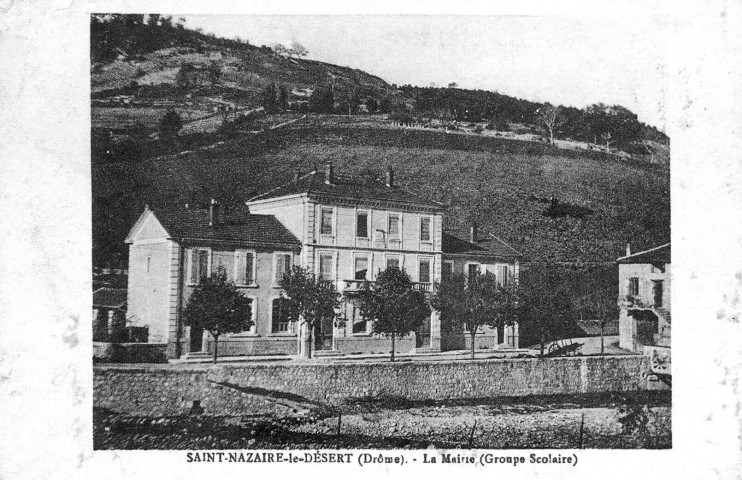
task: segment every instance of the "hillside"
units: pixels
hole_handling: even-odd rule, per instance
[[[290,179],[293,168],[308,171],[315,165],[333,162],[338,172],[380,174],[388,164],[397,170],[397,182],[449,206],[445,226],[460,229],[475,219],[484,230],[491,231],[525,254],[530,262],[608,263],[621,255],[629,241],[635,250],[667,242],[670,234],[669,169],[596,152],[566,152],[538,143],[437,132],[355,126],[286,128],[257,135],[247,135],[198,152],[129,164],[117,163],[93,165],[94,262],[101,266],[108,262],[125,266],[126,250],[122,240],[145,205],[197,205],[214,196],[226,204],[239,202]]]

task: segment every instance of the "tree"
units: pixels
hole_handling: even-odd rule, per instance
[[[575,303],[574,307],[580,318],[587,317],[591,319],[597,320],[600,328],[601,346],[601,355],[605,352],[604,338],[606,325],[608,320],[617,318],[619,308],[617,302],[618,294],[616,286],[614,282],[612,272],[604,272],[598,271],[596,275],[592,275],[588,283],[582,288],[583,294],[575,299]]]
[[[391,361],[395,362],[395,342],[396,336],[402,338],[421,326],[424,321],[429,318],[431,312],[423,292],[414,289],[410,278],[404,271],[394,267],[390,267],[378,274],[376,282],[366,282],[362,284],[360,295],[360,312],[365,319],[373,321],[373,329],[374,333],[392,337]]]
[[[307,56],[309,52],[305,47],[298,42],[294,41],[291,46],[291,48],[289,51],[290,54],[299,58],[302,58]]]
[[[222,74],[222,70],[218,62],[212,61],[209,65],[207,71],[208,71],[209,79],[212,85],[216,85],[220,82]]]
[[[372,114],[377,112],[379,108],[379,103],[375,98],[371,97],[370,97],[365,102],[368,112]]]
[[[178,132],[183,128],[182,120],[180,116],[176,111],[172,110],[168,110],[161,120],[160,119],[159,128],[160,132],[163,137],[173,137],[177,136]]]
[[[189,89],[198,85],[198,75],[195,67],[192,63],[188,62],[181,63],[181,65],[176,76],[175,81],[178,86],[183,89]]]
[[[218,273],[214,273],[209,277],[204,277],[196,287],[190,297],[184,313],[185,325],[208,331],[214,338],[214,347],[213,362],[216,363],[218,354],[218,337],[225,333],[235,333],[249,329],[253,325],[251,300],[241,294],[236,288],[233,282],[227,281],[225,270],[221,269]]]
[[[340,305],[340,295],[332,282],[322,280],[305,268],[294,266],[280,281],[280,285],[286,296],[282,292],[281,297],[286,298],[287,302],[290,321],[305,324],[308,332],[308,338],[305,351],[309,359],[312,355],[312,348],[315,328],[324,320],[338,321],[336,313]]]
[[[492,273],[486,273],[468,276],[457,274],[435,285],[434,293],[431,300],[431,306],[441,313],[441,319],[450,325],[463,327],[469,332],[471,339],[471,359],[475,359],[475,337],[478,330],[485,325],[502,329],[505,325],[513,323],[516,301],[514,289],[502,287]]]
[[[537,111],[542,122],[545,126],[549,135],[551,144],[554,145],[554,131],[561,123],[563,121],[561,113],[561,107],[552,105],[550,103],[546,103]]]
[[[309,110],[318,113],[333,113],[334,109],[334,101],[335,103],[334,94],[332,88],[326,87],[318,87],[312,94],[309,99]]]
[[[521,332],[526,332],[530,336],[535,337],[540,345],[541,355],[544,355],[545,346],[548,341],[565,338],[570,335],[573,319],[573,306],[571,300],[570,277],[559,268],[526,275],[519,284],[518,295],[518,305],[516,317],[521,327]]]
[[[290,51],[290,49],[282,44],[280,43],[274,43],[271,48],[277,54],[281,56],[288,56]]]
[[[270,83],[261,91],[261,102],[265,112],[269,114],[278,112],[278,91],[277,87],[275,83]]]
[[[289,97],[288,86],[281,84],[278,89],[278,94],[277,101],[279,109],[286,111],[289,107],[288,99]]]

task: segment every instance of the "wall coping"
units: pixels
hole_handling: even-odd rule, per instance
[[[302,362],[291,363],[283,362],[268,363],[224,364],[113,364],[97,364],[93,366],[94,371],[118,371],[130,373],[170,372],[197,373],[202,373],[243,370],[288,369],[298,368],[303,369],[316,369],[359,368],[363,369],[383,367],[391,367],[400,368],[429,366],[433,365],[450,366],[484,365],[494,363],[525,363],[535,363],[551,361],[572,362],[585,362],[611,359],[638,358],[647,358],[644,354],[637,354],[593,356],[513,358],[495,359],[428,361],[399,361],[395,362],[383,361],[360,361],[356,363]]]

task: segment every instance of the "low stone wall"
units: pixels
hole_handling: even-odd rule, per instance
[[[262,355],[297,355],[297,340],[295,336],[287,337],[238,337],[225,337],[219,339],[218,355],[223,356]],[[214,342],[211,337],[207,342],[207,351],[213,355]]]
[[[321,405],[339,405],[347,399],[380,396],[400,397],[412,400],[505,397],[643,390],[647,388],[646,375],[650,368],[648,358],[643,356],[612,356],[608,357],[579,357],[544,359],[533,358],[471,361],[328,364],[323,363],[311,364],[304,363],[243,365],[135,367],[97,366],[94,373],[94,405],[130,415],[172,415],[188,413],[197,401],[205,413],[215,415],[273,413],[285,412]]]
[[[356,353],[380,353],[387,354],[391,352],[391,339],[377,336],[349,336],[347,337],[338,337],[334,339],[334,343],[337,350],[343,353],[353,354]],[[395,353],[410,353],[415,347],[416,340],[414,334],[395,339]]]
[[[93,361],[104,363],[167,363],[167,344],[143,343],[120,343],[94,342],[93,349]]]

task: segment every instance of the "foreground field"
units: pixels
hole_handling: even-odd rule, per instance
[[[520,448],[672,448],[670,392],[645,392],[620,396],[545,398],[493,401],[431,402],[425,405],[385,400],[353,405],[334,411],[282,419],[244,415],[225,417],[186,416],[163,418],[143,418],[121,417],[112,412],[97,410],[94,415],[94,449],[266,449],[405,448],[410,449],[433,448],[486,448],[497,449]],[[631,428],[645,422],[645,427]]]

